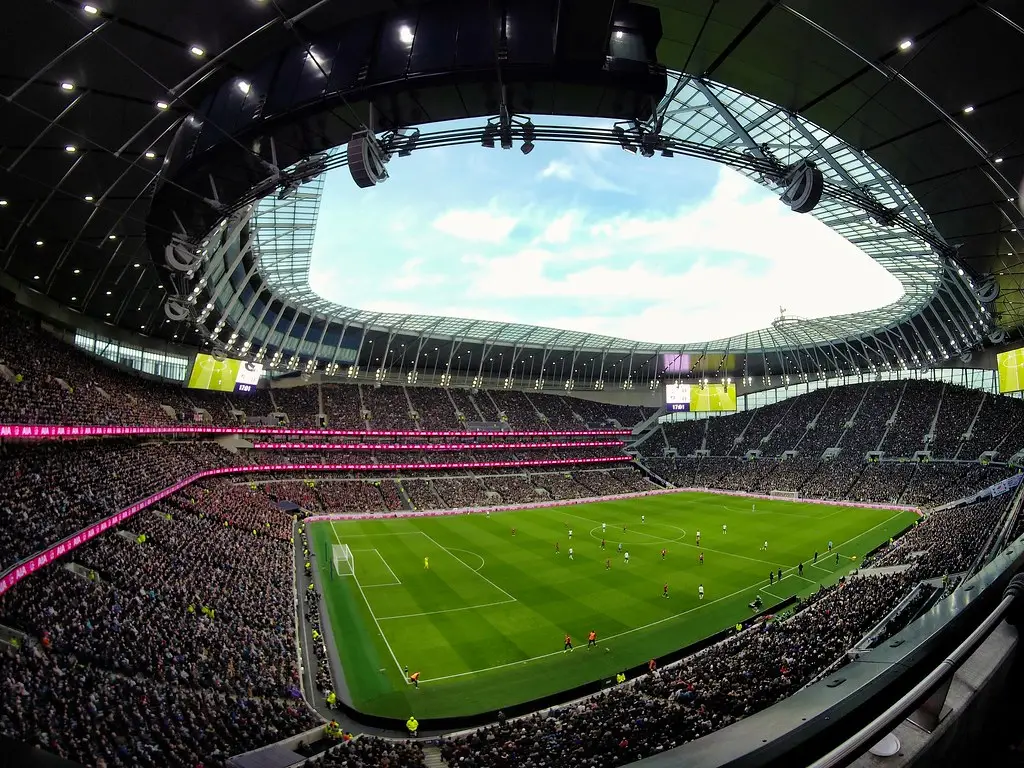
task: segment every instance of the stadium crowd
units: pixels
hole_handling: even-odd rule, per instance
[[[221,766],[225,758],[318,725],[319,720],[301,700],[295,647],[290,545],[273,534],[281,513],[266,507],[254,513],[255,528],[228,522],[236,510],[221,507],[224,497],[207,495],[202,506],[181,498],[131,520],[131,535],[106,535],[75,551],[73,561],[82,566],[78,574],[58,565],[39,571],[0,599],[0,622],[29,634],[29,640],[17,648],[5,645],[0,653],[0,676],[6,692],[0,699],[0,732],[87,765],[128,766]]]
[[[891,547],[871,560],[869,565],[876,567],[906,564],[913,565],[915,573],[922,578],[937,578],[965,572],[972,563],[984,550],[984,546],[1010,501],[1009,496],[1002,496],[954,508],[931,513]]]
[[[850,579],[818,592],[787,620],[769,620],[670,667],[664,668],[572,705],[483,728],[467,736],[445,740],[440,751],[449,764],[469,768],[541,768],[557,765],[583,765],[603,768],[627,764],[704,736],[765,708],[791,694],[843,658],[845,652],[886,615],[910,583],[907,575],[896,575]]]
[[[165,487],[204,468],[223,465],[230,460],[230,455],[200,443],[145,444],[118,440],[26,443],[6,443],[0,447],[0,475],[6,479],[0,488],[0,567],[4,568]]]
[[[9,308],[0,307],[0,320],[6,331],[0,339],[0,364],[6,368],[0,378],[0,423],[149,425],[206,422],[221,425],[237,424],[245,417],[268,417],[270,413],[285,412],[292,427],[315,428],[322,401],[328,427],[344,429],[462,429],[454,413],[460,409],[466,421],[499,421],[496,399],[512,402],[506,419],[511,427],[580,429],[589,421],[602,428],[612,419],[629,428],[654,413],[656,409],[607,405],[556,395],[530,395],[551,412],[542,414],[525,393],[481,390],[442,389],[393,385],[317,384],[261,389],[244,396],[193,390],[123,372],[60,340]],[[576,415],[576,402],[588,416]]]
[[[0,649],[0,732],[88,765],[221,766],[225,758],[320,724],[301,698],[294,632],[292,517],[278,503],[292,500],[304,510],[386,512],[411,504],[421,508],[484,506],[642,491],[657,487],[634,467],[564,471],[513,470],[424,479],[358,478],[311,472],[307,480],[276,472],[200,481],[30,577],[0,598],[0,622],[28,635],[27,642]],[[901,573],[854,577],[817,592],[791,616],[766,621],[679,663],[570,706],[487,728],[443,743],[444,758],[462,768],[621,765],[705,735],[771,705],[829,669],[921,579],[946,578],[971,566],[1005,512],[1006,497],[934,513],[866,565],[908,565]],[[749,491],[796,490],[805,496],[938,505],[1007,477],[1016,470],[969,463],[890,461],[864,463],[864,452],[880,450],[888,457],[909,457],[929,446],[945,460],[997,449],[1004,458],[1024,444],[1020,402],[912,379],[823,390],[732,416],[666,424],[641,447],[652,468],[673,483]],[[312,426],[322,403],[331,428],[449,428],[463,421],[500,420],[528,428],[637,423],[654,411],[540,393],[340,384],[276,389],[243,402],[217,393],[190,392],[114,370],[2,309],[0,421],[27,423],[158,424],[202,418],[229,424],[238,410],[280,408],[294,425]],[[236,464],[344,462],[344,452],[238,453],[200,442],[136,442],[115,440],[0,445],[0,569],[200,469]],[[418,745],[364,737],[339,744],[318,763],[322,766],[420,766],[425,758]],[[521,458],[608,455],[605,449],[520,453]],[[323,692],[331,685],[326,654],[317,652],[316,686]],[[308,623],[321,631],[315,593],[299,602]],[[448,453],[449,462],[510,457],[507,452]],[[820,452],[836,446],[843,452],[834,460],[820,460]],[[376,455],[352,452],[353,461],[387,461]],[[884,630],[891,633],[914,613],[909,609]],[[762,451],[762,459],[743,461],[748,450]],[[798,450],[797,458],[777,459],[786,450]],[[710,458],[684,458],[703,448]],[[668,448],[683,458],[664,458]]]

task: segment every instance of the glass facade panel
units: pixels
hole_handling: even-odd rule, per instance
[[[189,365],[190,358],[145,350],[138,347],[102,337],[98,337],[86,331],[78,330],[75,336],[75,345],[90,353],[131,369],[178,383],[184,383]]]
[[[754,392],[737,397],[737,412],[769,405],[823,388],[870,382],[899,381],[909,379],[922,379],[980,390],[993,394],[998,394],[998,378],[996,370],[963,368],[897,371],[805,381]],[[692,420],[730,415],[719,413],[684,413],[667,414],[659,419],[661,423]],[[1024,392],[1018,392],[1007,396],[1024,398]]]

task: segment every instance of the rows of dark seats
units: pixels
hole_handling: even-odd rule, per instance
[[[416,742],[387,740],[371,736],[363,735],[332,748],[317,761],[309,761],[300,768],[417,768],[425,764],[424,754],[421,746]]]
[[[267,474],[286,464],[442,464],[591,458],[601,456],[621,456],[621,446],[569,450],[422,452],[324,451],[227,451],[210,442],[136,442],[120,439],[33,443],[10,442],[0,446],[0,471],[7,480],[0,489],[0,568],[5,568],[170,485],[199,471],[222,466],[259,466],[267,469],[258,474],[232,476],[230,482],[204,483],[190,489],[198,497],[208,493],[216,496],[220,508],[237,508],[240,518],[248,514],[244,507],[245,499],[232,485],[239,482],[263,483]],[[351,509],[362,512],[402,509],[405,504],[393,479],[374,478],[368,482],[337,483],[338,473],[305,472],[313,477],[324,473],[325,481],[316,490],[306,489],[326,509]],[[493,503],[519,503],[531,499],[510,492],[504,501],[500,496]],[[442,494],[435,507],[452,506]],[[621,491],[602,489],[600,495]]]
[[[976,459],[985,451],[996,450],[1003,462],[1024,447],[1024,401],[928,380],[911,379],[819,389],[750,411],[662,424],[661,433],[648,439],[639,447],[642,455],[653,458],[663,457],[667,449],[674,449],[682,457],[704,448],[714,456],[741,456],[750,451],[760,451],[763,457],[778,457],[791,450],[806,458],[819,458],[826,449],[839,447],[844,458],[863,458],[866,452],[880,450],[889,458],[913,458],[918,451],[930,450],[934,459]]]
[[[821,460],[802,457],[780,460],[771,458],[747,460],[736,457],[709,457],[701,459],[646,459],[645,463],[658,475],[678,487],[702,487],[756,493],[768,493],[772,491],[797,491],[800,497],[830,500],[846,499],[862,502],[934,507],[957,500],[996,483],[1016,473],[1017,469],[999,465],[983,465],[976,462],[934,462],[890,461],[875,463],[847,459]]]
[[[4,479],[0,489],[0,570],[105,517],[194,473],[199,469],[228,463],[230,455],[204,445],[189,443],[155,444],[134,443],[117,440],[25,444],[13,442],[0,446],[0,474]]]
[[[450,398],[446,390],[417,386],[336,384],[289,386],[240,395],[194,390],[143,378],[117,369],[60,340],[9,308],[0,307],[0,321],[5,331],[0,337],[0,362],[15,380],[0,375],[0,423],[163,425],[179,422],[192,423],[197,419],[220,425],[234,425],[249,417],[267,417],[274,412],[285,412],[292,427],[317,428],[322,405],[330,429],[460,429],[465,421],[506,421],[511,427],[526,429],[579,429],[618,426],[631,427],[653,414],[657,408],[609,405],[580,399],[541,393],[452,389]],[[460,410],[464,418],[460,422],[455,413]]]
[[[871,565],[878,567],[905,564],[913,565],[919,578],[934,578],[966,571],[973,561],[984,549],[984,545],[1010,500],[1007,495],[981,501],[968,505],[931,513],[893,546],[872,560]]]
[[[133,519],[128,528],[138,539],[110,533],[75,551],[73,558],[90,576],[81,576],[56,564],[37,573],[0,598],[0,622],[28,633],[27,643],[0,651],[0,678],[6,682],[0,701],[0,732],[87,765],[176,767],[221,766],[226,758],[316,726],[319,720],[301,700],[295,647],[290,545],[278,536],[280,511],[254,503],[254,517],[237,526],[226,521],[239,513],[230,497],[206,495],[199,504],[184,496]]]

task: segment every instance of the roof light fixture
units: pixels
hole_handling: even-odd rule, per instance
[[[189,50],[192,55],[197,58],[201,58],[205,56],[205,50],[201,47],[197,45],[192,45]]]
[[[913,41],[909,39],[903,39],[899,44],[899,50],[906,51],[910,49],[913,45]]]
[[[77,275],[78,274],[80,274],[80,269],[77,268],[73,270],[73,273]]]
[[[83,10],[86,14],[93,15],[97,15],[99,12],[97,7],[93,5],[89,4],[83,5]]]
[[[60,88],[65,91],[69,92],[75,90],[75,84],[69,81],[64,81],[60,83]]]
[[[236,82],[236,86],[240,92],[244,94],[248,94],[251,89],[251,85],[248,81],[244,80],[240,80]]]
[[[107,292],[106,290],[106,295],[112,295],[112,291],[108,290]]]
[[[87,202],[93,202],[94,200],[94,196],[92,195],[86,195],[83,199]]]
[[[65,152],[69,153],[73,153],[77,152],[77,147],[74,145],[69,144],[64,147]]]
[[[155,152],[151,151],[146,151],[144,156],[148,159],[154,159],[157,157],[156,156]]]
[[[996,164],[1000,164],[1003,162],[1003,158],[1001,157],[997,157],[993,160]]]
[[[413,43],[415,36],[411,29],[408,25],[401,25],[399,28],[399,38],[402,43],[409,45]]]
[[[975,109],[976,108],[972,105],[968,105],[963,108],[963,113],[966,114],[971,114]]]
[[[39,280],[40,278],[40,276],[39,275],[35,275],[33,279],[35,280]]]
[[[117,239],[117,236],[114,234],[110,234],[109,236],[108,234],[108,239],[113,241]]]
[[[157,109],[162,110],[166,110],[169,108],[169,104],[164,101],[157,101],[156,104]]]
[[[137,262],[133,264],[134,268],[138,268],[141,266],[139,262],[138,264]]]
[[[41,247],[44,245],[44,241],[42,240],[38,240],[34,243],[37,247]]]
[[[4,207],[8,205],[8,201],[5,199],[0,199],[0,207]]]

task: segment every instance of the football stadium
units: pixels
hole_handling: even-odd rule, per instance
[[[609,768],[613,766],[740,768],[1021,765],[1019,625],[1024,621],[1024,132],[1024,93],[1016,54],[1024,38],[1024,9],[1009,0],[844,3],[797,0],[251,0],[51,1],[9,7],[0,115],[0,763],[61,768]]]

